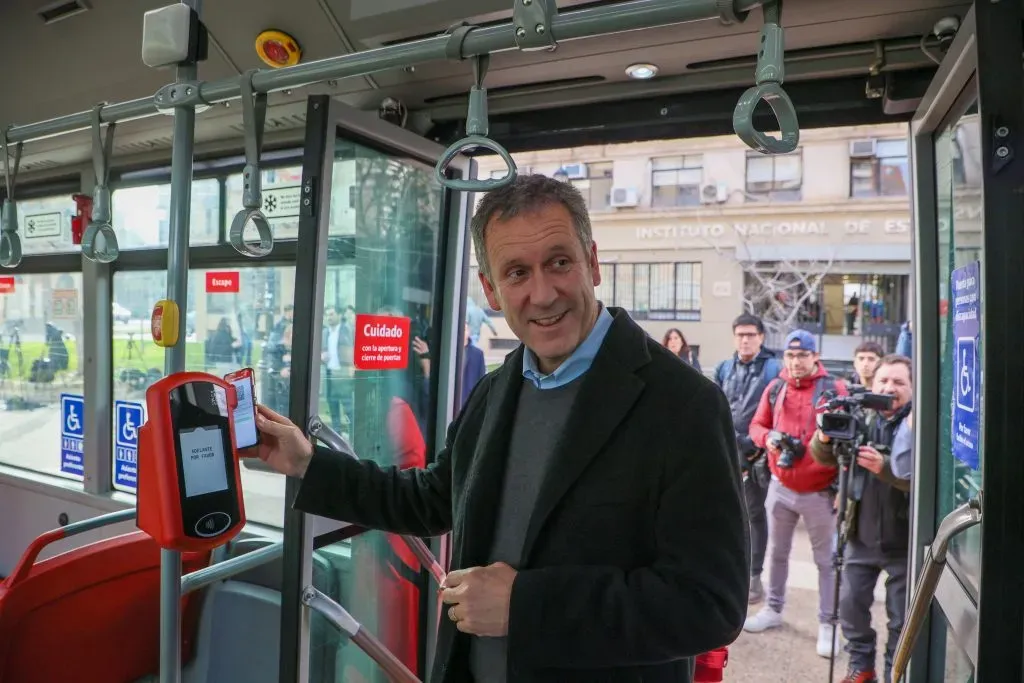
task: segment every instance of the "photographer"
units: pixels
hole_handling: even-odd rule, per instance
[[[906,356],[890,355],[882,358],[874,378],[873,393],[893,396],[891,408],[883,411],[866,411],[861,429],[862,435],[848,484],[848,505],[845,521],[846,539],[845,564],[840,591],[839,616],[844,636],[849,641],[850,669],[843,683],[875,683],[876,633],[871,627],[871,608],[875,586],[882,570],[886,572],[886,606],[888,618],[888,634],[885,656],[885,682],[889,683],[893,655],[905,618],[910,527],[909,522],[910,460],[909,417],[912,397],[911,362]],[[836,466],[835,441],[817,430],[810,447],[813,458],[824,466]]]
[[[768,516],[771,545],[770,569],[767,606],[745,621],[744,630],[754,633],[781,626],[792,541],[798,521],[802,516],[812,545],[814,561],[818,571],[819,598],[817,652],[819,656],[829,657],[833,654],[831,617],[834,600],[834,573],[832,567],[832,541],[834,525],[832,485],[838,468],[820,464],[804,453],[816,429],[816,407],[826,391],[847,395],[846,384],[829,375],[820,363],[815,337],[805,330],[796,330],[787,336],[784,348],[784,371],[765,390],[750,426],[750,437],[758,447],[767,449],[771,477],[765,507]]]

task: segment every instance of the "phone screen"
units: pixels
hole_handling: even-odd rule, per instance
[[[237,404],[234,414],[235,448],[240,449],[249,448],[258,444],[258,433],[255,420],[255,414],[256,408],[254,394],[254,383],[251,373],[242,373],[236,376],[232,376],[230,380],[236,390]]]

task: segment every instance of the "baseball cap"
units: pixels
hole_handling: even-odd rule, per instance
[[[784,349],[793,349],[813,352],[817,352],[816,340],[812,334],[806,330],[798,329],[790,333],[787,337],[785,341]]]

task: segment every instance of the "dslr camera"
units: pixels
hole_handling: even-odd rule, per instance
[[[820,423],[820,431],[830,439],[844,442],[861,444],[867,441],[867,424],[864,412],[868,410],[882,411],[891,409],[894,401],[894,396],[869,392],[864,386],[854,385],[847,396],[837,395],[833,392],[828,392]]]
[[[800,439],[785,433],[776,431],[773,431],[768,434],[767,442],[773,445],[780,453],[777,464],[781,468],[789,469],[793,467],[796,461],[804,456],[805,452],[805,446]]]

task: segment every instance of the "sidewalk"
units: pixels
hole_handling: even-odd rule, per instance
[[[829,660],[818,656],[815,650],[817,631],[817,569],[813,563],[810,543],[801,520],[795,535],[788,582],[783,626],[758,634],[744,633],[729,647],[729,661],[724,673],[724,683],[828,683]],[[884,573],[878,583],[875,593],[876,599],[873,609],[873,625],[878,635],[879,647],[876,674],[882,675],[886,620],[884,602]],[[834,682],[841,681],[846,672],[847,658],[845,652],[840,652],[836,659]],[[755,613],[764,605],[761,603],[750,607],[750,614]],[[767,583],[767,574],[762,578]]]

